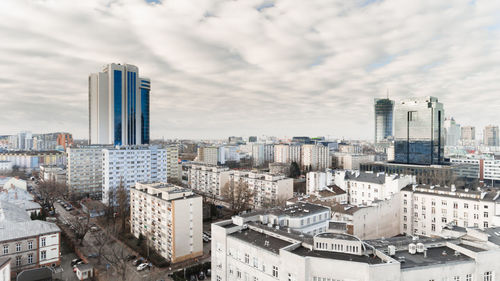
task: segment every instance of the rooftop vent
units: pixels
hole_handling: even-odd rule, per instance
[[[264,246],[268,247],[269,245],[269,241],[267,240],[264,241]]]
[[[443,256],[447,256],[447,252],[444,250],[441,255]]]
[[[416,244],[412,243],[410,243],[409,246],[408,250],[410,254],[414,255],[415,253],[416,255]]]

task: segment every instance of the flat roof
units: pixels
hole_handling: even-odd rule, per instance
[[[401,265],[401,269],[408,269],[418,267],[429,266],[438,264],[442,264],[454,262],[474,262],[474,259],[462,254],[455,255],[455,250],[452,249],[446,246],[440,246],[442,247],[427,248],[427,255],[425,258],[423,253],[411,254],[407,250],[397,251],[394,258],[399,261]],[[404,263],[403,261],[399,258],[404,258]]]
[[[302,246],[301,246],[289,252],[294,254],[306,257],[315,257],[320,258],[340,260],[371,264],[380,264],[384,262],[378,257],[373,255],[368,256],[366,255],[357,255],[345,253],[333,252],[325,251],[311,250]]]
[[[249,229],[238,231],[231,234],[229,236],[245,242],[249,243],[262,249],[266,250],[275,254],[279,254],[279,250],[285,247],[292,245],[290,242],[262,233]]]
[[[316,237],[324,238],[328,238],[345,240],[356,241],[360,241],[359,239],[351,235],[344,234],[340,233],[334,233],[324,232],[326,233],[321,233],[316,235]]]

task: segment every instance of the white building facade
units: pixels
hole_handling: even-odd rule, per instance
[[[69,191],[72,196],[83,197],[88,195],[93,198],[101,198],[102,194],[102,169],[103,161],[102,146],[87,146],[89,147],[69,148],[67,150],[67,160],[66,179]]]
[[[188,167],[187,176],[188,178],[187,182],[189,188],[196,190],[205,194],[220,197],[221,195],[221,190],[224,186],[229,181],[229,177],[231,172],[228,167],[223,167],[201,163],[191,163]]]
[[[329,154],[329,150],[327,146],[321,145],[305,144],[307,145],[302,145],[301,152],[301,166],[303,170],[313,171],[320,170],[324,170],[330,167],[331,163]]]

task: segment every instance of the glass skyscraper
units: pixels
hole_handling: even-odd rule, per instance
[[[141,144],[148,144],[150,139],[149,134],[150,123],[149,112],[150,79],[139,77],[139,71],[137,67],[133,65],[112,63],[105,66],[102,72],[90,74],[89,79],[89,136],[90,144],[132,145]]]
[[[394,101],[389,99],[380,99],[376,98],[374,102],[375,122],[375,144],[376,144],[393,136],[393,121]]]
[[[439,102],[437,98],[428,96],[430,97],[405,99],[395,104],[394,113],[394,125],[395,157],[394,162],[401,163],[427,165],[439,164],[443,163],[444,157],[444,132],[443,128],[444,114],[443,104]]]

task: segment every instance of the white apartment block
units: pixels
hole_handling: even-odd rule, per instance
[[[55,266],[60,264],[60,228],[54,223],[38,220],[31,220],[30,216],[24,209],[5,201],[0,201],[0,258],[10,258],[11,263],[10,266],[12,272],[19,272],[26,269],[35,268],[45,266]]]
[[[459,176],[467,177],[472,178],[477,178],[482,180],[491,181],[500,181],[500,161],[491,156],[481,155],[480,156],[458,157],[451,157],[450,160],[451,164],[454,165],[459,166],[457,170]]]
[[[231,172],[229,169],[230,168],[213,165],[202,163],[189,163],[188,168],[187,175],[188,179],[187,181],[189,189],[190,188],[208,195],[213,195],[219,197],[221,196],[221,190],[224,186],[229,180],[229,176]]]
[[[500,265],[498,261],[500,254],[498,238],[491,240],[486,234],[493,235],[494,232],[463,235],[458,238],[421,238],[416,240],[411,237],[400,237],[371,240],[362,240],[352,235],[328,232],[311,235],[303,234],[285,225],[286,220],[275,228],[275,222],[271,222],[272,227],[266,226],[265,221],[269,217],[262,213],[252,219],[235,217],[231,220],[223,221],[212,224],[212,279],[219,281],[248,280],[253,281],[395,281],[434,281],[438,280],[485,281],[500,280],[499,275]]]
[[[373,155],[357,154],[343,153],[337,152],[339,153],[334,153],[332,157],[332,163],[334,163],[336,167],[347,170],[359,170],[360,168],[360,164],[369,162],[373,162],[375,160],[375,156]]]
[[[324,170],[330,167],[331,161],[330,162],[329,150],[327,146],[319,145],[307,144],[302,146],[301,151],[301,166],[303,170],[313,171],[320,170]]]
[[[205,163],[213,165],[217,165],[219,161],[218,157],[219,155],[218,151],[218,147],[212,146],[214,147],[198,147],[196,161]]]
[[[361,172],[355,171],[357,172],[346,172],[344,180],[347,186],[349,198],[349,203],[355,205],[370,205],[376,201],[381,200],[387,200],[391,198],[396,194],[400,192],[400,190],[409,185],[415,183],[415,177],[407,175],[399,175],[395,174],[391,175],[383,173]]]
[[[203,229],[202,218],[202,197],[195,194],[190,190],[181,187],[166,183],[158,183],[148,184],[138,183],[130,189],[130,210],[131,214],[130,219],[132,233],[137,239],[141,233],[149,240],[151,246],[166,259],[173,263],[179,262],[197,257],[203,255],[203,250],[202,233]]]
[[[0,161],[0,173],[4,173],[9,172],[12,170],[13,164],[11,161]]]
[[[333,170],[328,169],[324,172],[318,171],[308,172],[306,175],[306,193],[309,194],[313,194],[319,191],[323,190],[328,186],[334,184],[334,179]]]
[[[102,194],[102,167],[103,163],[102,152],[103,146],[86,146],[88,147],[72,148],[67,148],[67,163],[66,178],[69,191],[70,194],[77,197],[89,195],[94,198],[101,198]]]
[[[265,164],[265,163],[269,163],[274,161],[274,146],[273,144],[253,143],[252,146],[251,155],[253,162],[254,166],[261,166]]]
[[[218,149],[218,161],[221,165],[225,165],[227,161],[228,162],[239,162],[240,160],[240,155],[238,151],[238,147],[236,146],[220,146]]]
[[[286,200],[293,197],[293,178],[288,178],[282,174],[277,175],[268,173],[262,173],[247,171],[242,171],[234,170],[230,172],[229,180],[235,182],[242,182],[247,184],[250,190],[254,191],[254,196],[251,201],[254,208],[262,208],[271,205],[273,206],[278,203]]]
[[[181,180],[181,166],[179,162],[179,150],[177,146],[169,146],[165,147],[167,158],[167,179],[171,178]]]
[[[301,157],[301,146],[299,145],[294,145],[280,144],[274,146],[274,162],[281,163],[290,163],[295,162],[300,165]]]
[[[114,148],[106,148],[102,150],[103,157],[102,172],[102,201],[104,204],[117,203],[109,196],[116,191],[122,183],[128,194],[129,189],[138,182],[146,183],[159,182],[166,182],[167,178],[167,153],[165,149],[161,149],[151,146],[123,146]]]
[[[401,202],[400,206],[401,218],[401,233],[413,234],[429,236],[433,236],[439,234],[444,227],[450,225],[462,227],[472,227],[482,229],[494,226],[500,226],[500,208],[499,191],[460,189],[455,188],[454,186],[448,187],[425,185],[411,185],[401,190]]]

